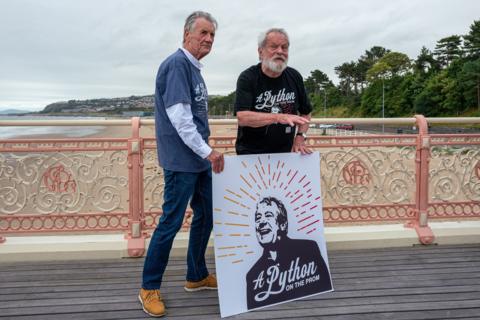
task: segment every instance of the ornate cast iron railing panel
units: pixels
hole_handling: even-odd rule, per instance
[[[382,221],[405,221],[413,218],[416,214],[411,210],[415,208],[415,158],[417,137],[413,135],[389,136],[367,135],[369,136],[343,137],[330,137],[320,136],[309,138],[308,142],[310,146],[319,151],[321,155],[321,171],[324,218],[326,223]]]
[[[126,230],[128,226],[128,192],[127,139],[79,139],[74,141],[56,140],[13,140],[0,142],[0,212],[2,216],[0,220],[0,233],[14,232],[90,231],[101,230]]]
[[[461,134],[450,135],[432,134],[430,138],[429,187],[429,203],[428,212],[429,218],[437,219],[459,217],[480,217],[480,134],[469,135]]]

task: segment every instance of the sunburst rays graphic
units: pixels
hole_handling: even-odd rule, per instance
[[[290,228],[295,227],[295,232],[303,234],[307,238],[312,238],[322,225],[321,204],[321,195],[319,182],[313,183],[312,178],[299,162],[288,161],[288,165],[279,155],[259,155],[246,157],[242,160],[234,179],[215,191],[222,193],[216,195],[217,199],[222,198],[214,207],[214,231],[216,242],[215,249],[216,259],[224,263],[239,264],[243,263],[247,256],[254,254],[256,249],[248,245],[256,241],[254,218],[257,202],[261,200],[263,196],[273,196],[282,199],[287,208]],[[217,238],[221,244],[217,246]]]

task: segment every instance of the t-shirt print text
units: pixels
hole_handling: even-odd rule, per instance
[[[272,90],[266,91],[257,96],[256,101],[255,109],[262,110],[266,109],[273,113],[282,113],[282,105],[290,105],[294,104],[295,100],[295,92],[285,92],[285,88],[278,90],[278,94],[272,94]]]
[[[206,105],[208,94],[207,89],[203,83],[200,83],[196,85],[194,89],[195,97],[195,101],[200,104]]]

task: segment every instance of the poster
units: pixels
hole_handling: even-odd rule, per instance
[[[333,290],[328,264],[328,259],[324,237],[320,180],[320,157],[318,151],[310,155],[302,155],[295,153],[248,155],[225,157],[225,168],[222,173],[213,175],[213,207],[215,260],[218,283],[221,316],[224,317]]]

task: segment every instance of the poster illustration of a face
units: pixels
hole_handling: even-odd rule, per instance
[[[308,155],[290,153],[234,156],[225,158],[225,170],[220,174],[213,175],[213,209],[216,271],[219,285],[220,312],[223,317],[316,294],[333,290],[329,269],[323,229],[320,182],[320,161],[319,152]]]

